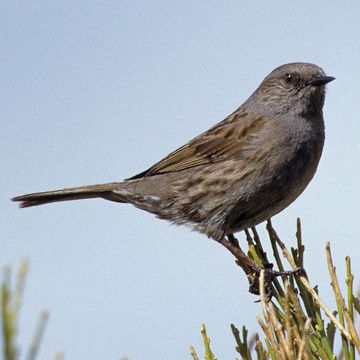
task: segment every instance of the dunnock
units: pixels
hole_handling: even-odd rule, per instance
[[[20,207],[29,207],[52,202],[92,198],[100,198],[123,203],[130,203],[137,207],[152,213],[175,224],[185,224],[221,242],[225,236],[255,225],[277,214],[291,203],[301,194],[315,174],[323,148],[324,138],[323,108],[325,92],[324,85],[333,80],[333,77],[326,76],[322,69],[315,65],[307,63],[292,63],[279,66],[267,76],[247,101],[224,120],[170,154],[147,170],[124,181],[35,193],[15,197],[12,200],[21,202]]]

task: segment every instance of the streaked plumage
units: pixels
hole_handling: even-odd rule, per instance
[[[324,76],[324,71],[315,65],[304,63],[294,63],[281,66],[268,75],[246,102],[224,120],[178,149],[145,171],[129,179],[119,182],[36,193],[16,197],[12,200],[21,202],[20,207],[27,207],[60,201],[99,197],[117,202],[130,203],[159,217],[177,224],[185,224],[217,240],[221,239],[226,235],[257,224],[276,214],[285,208],[300,195],[314,175],[321,155],[324,141],[324,128],[322,110],[324,99],[324,85],[334,78]]]

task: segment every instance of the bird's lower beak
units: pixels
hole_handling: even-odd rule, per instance
[[[315,86],[319,86],[324,85],[336,79],[334,78],[336,77],[326,76],[318,76],[307,82],[307,85]]]

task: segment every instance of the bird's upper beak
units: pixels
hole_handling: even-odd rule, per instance
[[[336,77],[326,76],[319,76],[312,79],[307,82],[307,85],[315,86],[319,86],[324,85],[336,79],[334,78]]]

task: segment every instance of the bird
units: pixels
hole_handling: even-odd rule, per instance
[[[254,226],[274,216],[290,205],[305,189],[316,172],[323,148],[325,136],[323,114],[323,108],[325,96],[325,85],[336,78],[327,76],[321,68],[311,63],[297,62],[281,65],[267,75],[251,96],[239,107],[223,120],[168,155],[143,172],[122,181],[39,192],[13,197],[13,201],[20,202],[20,207],[25,208],[54,202],[95,198],[100,198],[121,203],[128,203],[178,225],[185,225],[217,241],[222,241],[225,237]]]

